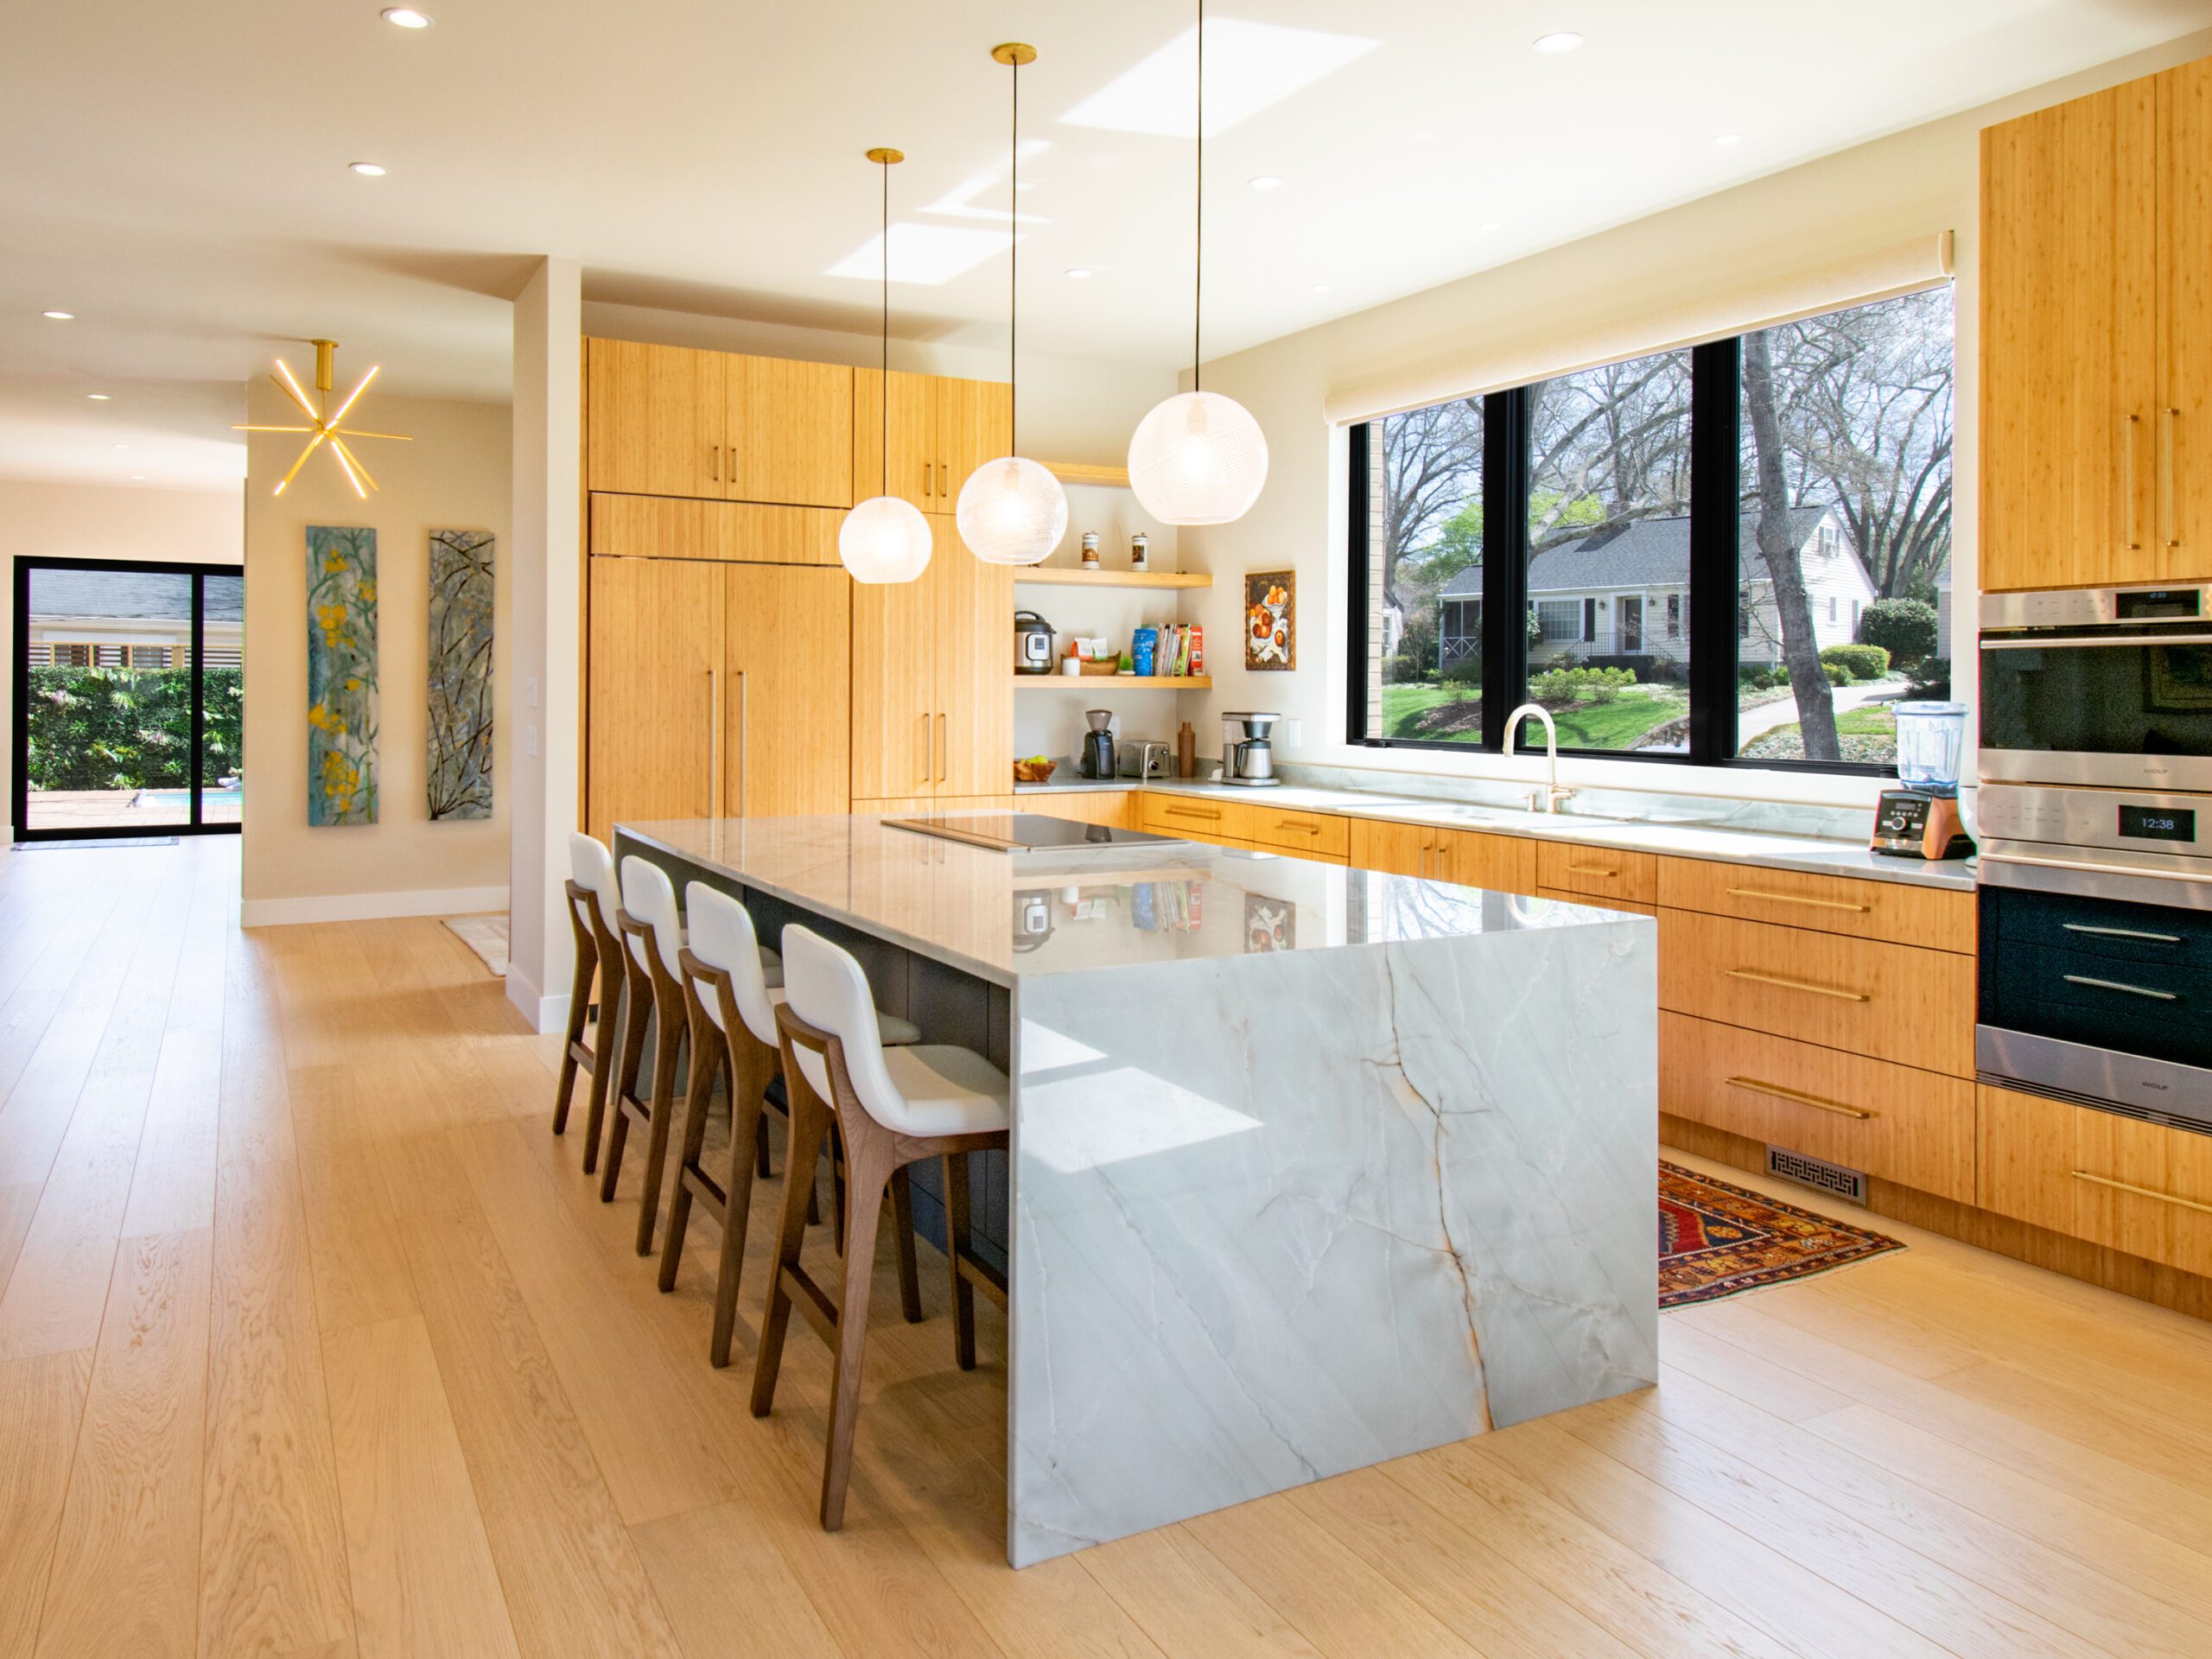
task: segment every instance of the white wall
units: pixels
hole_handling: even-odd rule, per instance
[[[234,564],[244,557],[243,500],[236,488],[204,492],[0,480],[0,639],[13,651],[13,562],[18,556]],[[0,803],[13,803],[12,740],[0,742]],[[13,732],[13,672],[0,676],[0,733]]]
[[[373,429],[411,435],[410,443],[364,443],[361,456],[383,487],[359,500],[325,455],[315,455],[281,498],[270,493],[299,452],[299,437],[255,433],[249,441],[245,501],[246,577],[244,917],[246,925],[497,910],[506,906],[513,553],[509,521],[511,452],[509,410],[497,405],[370,395],[363,400],[359,417]],[[374,526],[378,532],[380,821],[374,825],[308,827],[306,816],[306,529],[321,525]],[[427,810],[428,536],[436,529],[481,529],[495,535],[494,810],[489,820],[431,823]],[[249,420],[291,424],[297,410],[265,379],[248,389]]]
[[[1948,230],[1956,232],[1958,380],[1953,569],[1959,594],[1976,591],[1979,131],[1986,124],[2212,53],[2209,32],[1970,111],[1928,124],[1450,284],[1412,296],[1207,365],[1206,386],[1242,400],[1264,427],[1272,452],[1269,481],[1255,509],[1236,524],[1185,532],[1185,563],[1216,571],[1217,583],[1198,607],[1211,635],[1233,639],[1243,571],[1292,564],[1299,571],[1300,671],[1247,676],[1238,658],[1220,657],[1212,693],[1185,695],[1185,710],[1272,707],[1300,723],[1297,734],[1279,733],[1277,759],[1524,779],[1536,774],[1539,761],[1352,747],[1345,744],[1347,474],[1344,438],[1323,417],[1325,394],[1430,359],[1526,353],[1531,341],[1583,339],[1632,327],[1638,318],[1669,314],[1715,293],[1746,289]],[[1561,773],[1579,784],[1859,804],[1871,801],[1874,781],[1601,761],[1562,761]],[[1971,699],[1974,606],[1955,606],[1950,646],[1961,694]]]

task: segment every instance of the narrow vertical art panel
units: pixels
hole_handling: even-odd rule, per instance
[[[429,536],[429,629],[428,812],[432,821],[488,818],[493,806],[493,671],[494,537],[487,532],[437,530]]]
[[[378,822],[377,534],[373,529],[311,526],[307,530],[309,627],[308,645],[308,821],[311,826],[367,824]]]

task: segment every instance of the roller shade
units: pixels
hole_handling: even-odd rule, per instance
[[[1745,288],[1723,290],[1653,314],[1585,330],[1521,338],[1429,360],[1330,390],[1324,405],[1331,423],[1351,424],[1460,397],[1475,396],[1630,358],[1704,343],[1923,289],[1952,276],[1954,234],[1946,231]]]

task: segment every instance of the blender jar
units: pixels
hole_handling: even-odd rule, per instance
[[[1895,705],[1898,781],[1906,789],[1936,797],[1957,797],[1967,709],[1963,703],[1945,702],[1904,702]]]

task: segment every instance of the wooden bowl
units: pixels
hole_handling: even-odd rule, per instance
[[[1017,761],[1013,765],[1015,782],[1024,784],[1040,784],[1048,782],[1057,769],[1056,763],[1048,760],[1043,762]]]

